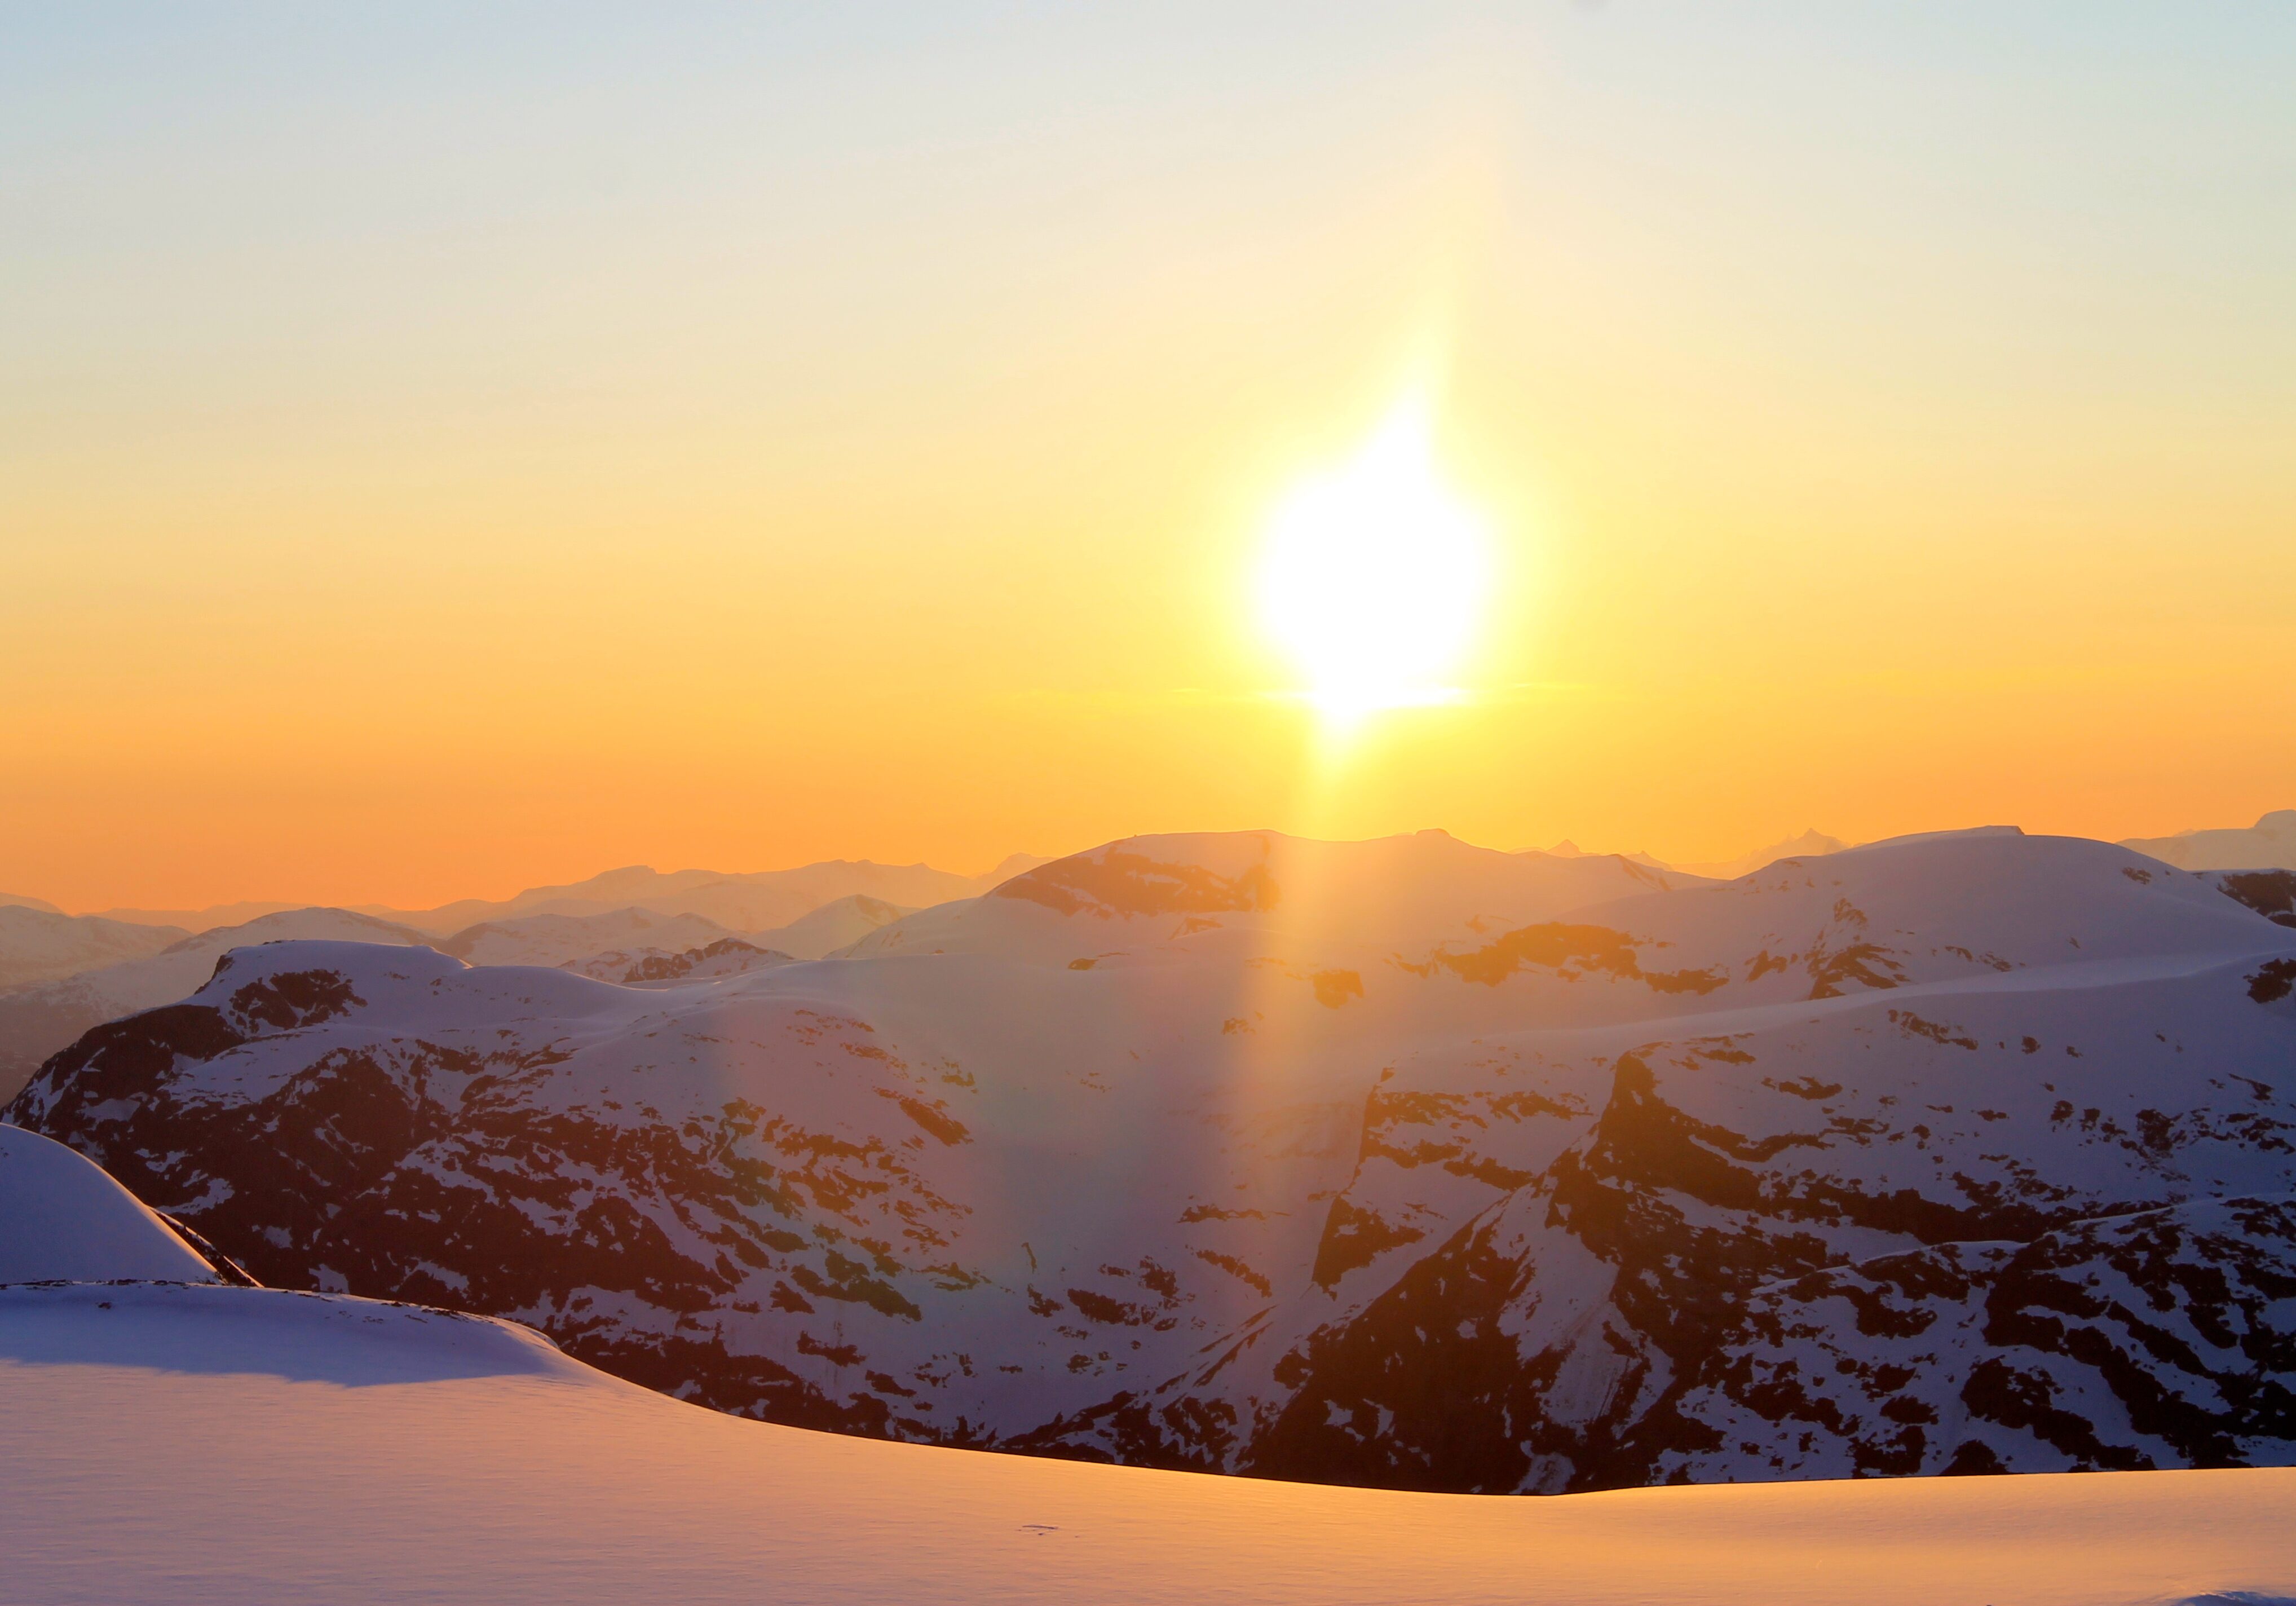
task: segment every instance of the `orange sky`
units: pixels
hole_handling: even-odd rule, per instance
[[[882,9],[853,20],[589,15],[563,31],[384,10],[245,20],[152,12],[0,21],[0,888],[82,908],[272,897],[423,905],[642,863],[750,870],[839,856],[982,868],[1012,850],[1062,851],[1134,831],[1270,826],[1356,835],[1435,825],[1502,848],[1553,842],[1718,858],[1813,824],[1846,838],[1992,822],[2112,837],[2239,823],[2296,801],[2296,231],[2284,203],[2296,23],[2268,7],[2175,18],[2117,6],[1924,15],[1809,4],[1717,20],[1700,7],[1369,9],[1341,22],[1178,8],[1156,22]],[[1497,578],[1457,704],[1378,715],[1334,758],[1252,613],[1251,579],[1268,513],[1300,479],[1355,450],[1414,373],[1435,371],[1444,471],[1496,530]]]

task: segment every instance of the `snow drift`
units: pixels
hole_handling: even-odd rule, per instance
[[[185,1606],[292,1600],[325,1606],[478,1600],[498,1603],[815,1602],[832,1606],[1101,1602],[1115,1606],[1357,1606],[1551,1601],[1588,1606],[1928,1606],[1956,1601],[2005,1606],[2258,1606],[2296,1588],[2296,1471],[2259,1471],[1652,1489],[1532,1501],[1400,1494],[991,1455],[812,1433],[713,1414],[606,1378],[512,1325],[407,1306],[275,1291],[147,1283],[0,1289],[0,1508],[10,1599]]]

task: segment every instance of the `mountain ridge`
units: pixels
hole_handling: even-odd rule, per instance
[[[1485,1491],[1913,1471],[2278,1462],[2294,1443],[2269,1379],[2296,1332],[2280,1302],[2296,1184],[2296,1003],[2270,988],[2296,938],[2210,882],[2103,843],[1981,832],[1899,840],[1707,884],[1626,863],[1502,856],[1436,836],[1324,845],[1266,833],[1128,839],[880,930],[844,958],[631,989],[520,966],[472,971],[427,948],[309,943],[234,951],[193,999],[96,1029],[48,1064],[8,1113],[97,1159],[267,1282],[473,1307],[537,1325],[590,1363],[720,1409],[871,1435],[1183,1468]],[[2141,1314],[2165,1287],[2214,1287],[2169,1344]],[[1810,1374],[1804,1357],[1821,1336],[1847,1370]]]

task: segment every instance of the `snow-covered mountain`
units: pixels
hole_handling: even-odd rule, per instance
[[[793,955],[815,958],[856,940],[911,911],[856,893],[832,900],[780,929],[742,938],[706,916],[628,906],[588,914],[542,913],[480,922],[443,938],[366,914],[329,909],[291,910],[193,935],[181,929],[0,905],[0,1102],[11,1097],[40,1061],[95,1024],[184,996],[201,982],[223,952],[252,943],[307,938],[428,944],[474,965],[530,964],[562,966],[613,981],[718,977]]]
[[[301,939],[331,939],[395,945],[426,941],[421,933],[348,911],[319,908],[268,914],[243,924],[178,938],[155,953],[49,980],[0,989],[0,1096],[11,1095],[43,1061],[96,1024],[182,998],[206,981],[225,953],[247,946]]]
[[[229,1285],[193,1247],[101,1171],[58,1144],[0,1126],[0,1520],[9,1600],[177,1606],[480,1599],[498,1604],[805,1600],[836,1606],[1095,1601],[1123,1606],[1359,1606],[1554,1599],[1591,1606],[1922,1606],[1962,1598],[2029,1606],[2272,1606],[2296,1577],[2296,1471],[2271,1470],[1640,1490],[1535,1501],[1442,1496],[1201,1476],[861,1440],[739,1420],[629,1386],[567,1356],[530,1329],[441,1308]]]
[[[724,1409],[892,1438],[1290,1478],[1488,1492],[1921,1471],[2213,1465],[2296,1461],[2296,937],[2211,882],[2107,844],[1996,832],[1902,839],[1709,884],[1617,860],[1493,854],[1436,834],[1339,845],[1261,833],[1136,839],[1037,868],[984,897],[904,917],[831,960],[641,990],[543,969],[469,969],[433,951],[315,943],[241,950],[187,1003],[97,1028],[45,1067],[9,1117],[70,1143],[272,1283],[449,1303],[528,1322],[608,1371]]]
[[[1047,856],[1017,851],[1008,856],[991,869],[974,879],[980,890],[992,890],[1008,881],[1063,856]]]
[[[1728,860],[1708,863],[1685,863],[1670,866],[1684,873],[1715,879],[1729,880],[1758,871],[1787,857],[1812,858],[1843,851],[1850,845],[1811,828],[1798,836],[1788,838]]]
[[[634,907],[590,915],[544,914],[476,924],[430,946],[474,965],[522,964],[552,966],[577,963],[611,949],[636,946],[675,952],[707,946],[736,935],[712,921],[693,914],[668,915]]]
[[[1669,863],[1638,851],[1622,856],[1650,868],[1707,879],[1728,880],[1754,872],[1786,857],[1814,857],[1844,850],[1849,844],[1809,828],[1802,833],[1723,861]],[[1567,838],[1545,852],[1557,857],[1584,857],[1584,851]]]
[[[1564,858],[1610,856],[1600,853],[1591,854],[1566,837],[1546,849],[1525,849],[1524,853]],[[1646,853],[1638,850],[1617,856],[1654,870],[1666,871],[1673,867]]]
[[[886,926],[845,951],[851,957],[985,953],[1059,960],[1121,960],[1130,952],[1236,955],[1249,949],[1336,955],[1467,941],[1504,927],[1628,893],[1695,884],[1697,878],[1670,875],[1619,856],[1497,853],[1430,831],[1365,842],[1326,843],[1268,832],[1135,837],[1043,865],[1002,884],[986,897],[931,907]]]
[[[2193,830],[2169,838],[2128,840],[2122,846],[2184,869],[2195,871],[2263,869],[2296,870],[2296,809],[2283,809],[2264,814],[2252,827]]]
[[[844,948],[915,910],[858,893],[820,906],[786,926],[751,934],[750,939],[759,946],[804,959],[820,958]]]
[[[627,987],[654,987],[724,979],[775,964],[793,963],[796,956],[782,951],[765,948],[741,938],[726,938],[700,947],[678,952],[652,947],[610,951],[562,965],[562,969],[594,979],[613,982]]]
[[[94,917],[75,917],[20,904],[0,904],[0,988],[53,979],[154,954],[191,935],[182,929],[130,924]]]
[[[94,911],[92,916],[130,924],[174,927],[193,934],[244,924],[273,914],[290,913],[313,905],[282,900],[238,900],[231,903],[196,908],[152,908],[125,906]]]

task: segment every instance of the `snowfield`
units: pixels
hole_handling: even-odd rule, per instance
[[[95,1166],[63,1145],[14,1127],[0,1126],[0,1286],[39,1282],[122,1279],[205,1282],[217,1281],[215,1267],[156,1214]]]
[[[43,1606],[240,1606],[252,1601],[376,1606],[419,1602],[807,1602],[834,1606],[986,1602],[1488,1606],[2126,1606],[2284,1596],[2296,1588],[2296,1471],[2265,1470],[1668,1488],[1526,1500],[1364,1490],[1067,1463],[863,1440],[724,1417],[604,1377],[514,1326],[414,1307],[266,1290],[145,1283],[0,1288],[0,1596]]]

